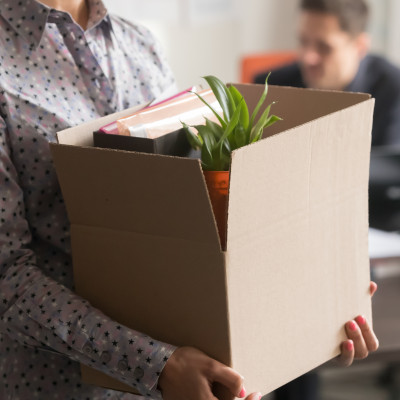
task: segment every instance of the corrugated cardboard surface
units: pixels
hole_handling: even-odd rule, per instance
[[[108,124],[113,122],[120,118],[128,116],[141,109],[146,105],[139,105],[95,120],[84,123],[76,127],[66,129],[62,131],[57,134],[59,143],[67,144],[71,145],[88,146],[93,146],[93,132]]]
[[[207,243],[219,250],[218,237],[199,160],[85,147],[58,145],[54,145],[52,149],[69,216],[72,225],[100,227],[123,231],[128,231],[158,236],[173,237]]]
[[[178,345],[195,345],[221,361],[232,365],[246,377],[246,390],[266,393],[338,354],[340,341],[344,338],[343,323],[361,313],[370,318],[367,196],[370,138],[373,104],[368,95],[270,87],[270,99],[279,101],[273,111],[284,118],[284,123],[274,125],[274,133],[281,133],[235,152],[232,159],[227,252],[220,252],[217,232],[198,160],[72,146],[52,145],[53,155],[72,225],[72,248],[77,291],[119,322],[143,331],[158,339]],[[262,86],[239,86],[251,104],[259,97]],[[91,383],[109,386],[98,374],[96,380],[92,374]],[[135,306],[136,313],[126,304],[144,304],[145,310]],[[92,128],[96,130],[101,121],[94,121]],[[149,286],[158,295],[149,296]]]
[[[229,261],[227,269],[233,364],[246,378],[246,384],[255,389],[264,380],[277,386],[321,364],[339,353],[338,343],[345,338],[343,323],[361,313],[370,318],[369,282],[367,193],[369,140],[366,134],[370,128],[372,103],[366,101],[358,106],[312,122],[236,152],[232,162],[227,250]],[[254,358],[248,357],[249,348],[254,356],[264,361],[264,368],[254,369]],[[272,368],[268,368],[269,360],[274,360]],[[351,118],[357,108],[358,118]],[[251,335],[246,326],[255,330]]]

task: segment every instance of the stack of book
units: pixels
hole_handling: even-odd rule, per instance
[[[222,110],[216,98],[211,89],[200,90],[197,94],[194,88],[157,103],[146,107],[129,116],[115,121],[102,127],[93,133],[94,146],[98,147],[141,152],[196,158],[200,155],[192,149],[186,137],[186,133],[183,128],[182,121],[189,125],[205,124],[205,117],[217,123],[217,118],[209,108],[199,99],[198,94],[220,114],[222,114]]]

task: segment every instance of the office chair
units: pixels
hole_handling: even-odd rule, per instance
[[[293,61],[297,58],[297,53],[294,51],[280,51],[278,52],[260,53],[244,55],[240,61],[240,65],[241,83],[252,83],[255,76],[260,73],[276,68],[289,63]]]

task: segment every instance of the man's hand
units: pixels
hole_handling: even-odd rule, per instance
[[[231,392],[233,397],[245,398],[246,394],[243,384],[243,379],[239,373],[219,362],[209,357],[201,351],[191,347],[179,347],[172,355],[167,362],[159,378],[159,387],[162,392],[164,400],[215,400],[216,398],[212,392],[212,386],[214,382],[220,383],[224,386]],[[253,393],[246,397],[246,400],[260,400],[262,394],[258,393]]]

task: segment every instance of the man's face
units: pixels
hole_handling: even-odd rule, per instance
[[[319,12],[303,11],[300,16],[298,32],[299,44],[299,58],[303,79],[307,87],[321,89],[342,90],[353,80],[357,72],[360,60],[364,54],[365,50],[363,46],[364,41],[361,37],[364,33],[355,38],[341,29],[338,19],[333,15]]]

